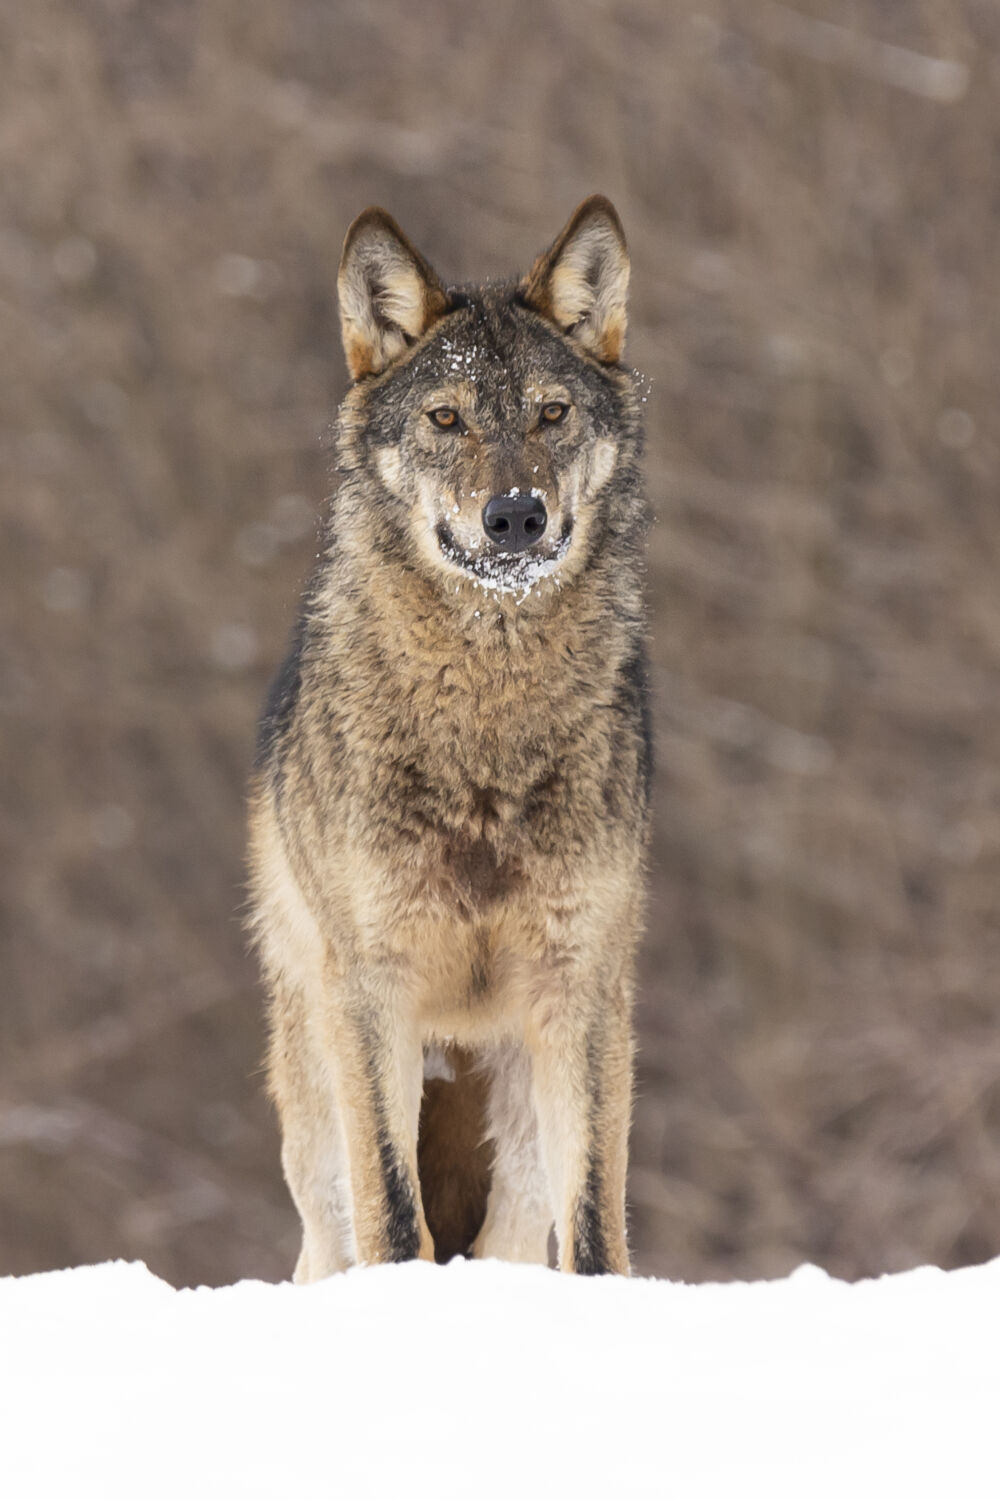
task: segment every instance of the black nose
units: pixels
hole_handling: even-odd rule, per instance
[[[482,524],[487,535],[499,550],[514,553],[522,552],[538,541],[546,529],[547,513],[543,502],[533,493],[515,490],[492,498],[482,510]]]

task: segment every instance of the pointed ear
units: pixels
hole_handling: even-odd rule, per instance
[[[368,208],[352,223],[345,240],[338,275],[338,285],[342,338],[349,371],[354,380],[381,371],[394,360],[446,310],[447,297],[438,277],[420,254],[410,244],[392,218],[380,208]]]
[[[623,229],[612,203],[601,195],[593,195],[582,202],[550,249],[538,259],[522,285],[523,300],[538,313],[550,319],[600,361],[615,364],[622,356],[626,327],[626,304],[630,265]]]

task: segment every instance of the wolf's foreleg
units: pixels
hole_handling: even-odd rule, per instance
[[[282,1136],[282,1164],[287,1182],[302,1223],[303,1236],[301,1252],[293,1276],[297,1282],[317,1281],[351,1265],[354,1257],[346,1158],[334,1079],[310,1039],[305,994],[278,981],[275,987],[270,1055],[270,1090],[278,1111]]]
[[[355,979],[339,986],[338,1002],[326,1012],[324,1030],[330,1065],[337,1079],[340,1114],[348,1168],[357,1259],[364,1263],[433,1258],[433,1245],[421,1204],[417,1167],[417,1131],[423,1076],[423,1049],[415,1029],[408,1025],[390,983],[379,985],[377,977],[364,983]]]
[[[547,1264],[549,1235],[554,1220],[548,1183],[541,1158],[536,1114],[532,1094],[532,1059],[522,1046],[511,1044],[498,1048],[491,1060],[486,1129],[495,1147],[486,1217],[472,1250],[475,1257]]]
[[[335,1111],[316,1099],[311,1111],[287,1110],[283,1113],[284,1135],[282,1161],[285,1177],[302,1222],[303,1233],[302,1246],[293,1277],[297,1283],[306,1283],[323,1279],[350,1265],[352,1260],[349,1200],[341,1137]]]
[[[625,1217],[625,1184],[631,1101],[631,1036],[628,1008],[622,993],[609,995],[585,989],[543,1003],[529,1035],[534,1075],[534,1094],[543,1157],[549,1181],[559,1247],[559,1269],[583,1274],[629,1273]]]

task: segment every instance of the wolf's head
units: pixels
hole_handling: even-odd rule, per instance
[[[379,492],[377,527],[382,546],[461,593],[467,587],[522,599],[545,579],[560,585],[579,573],[599,549],[631,546],[638,513],[633,472],[638,446],[638,406],[633,375],[619,364],[624,344],[629,262],[621,224],[610,201],[595,195],[579,207],[555,242],[519,283],[448,290],[386,212],[370,208],[353,223],[346,237],[338,280],[343,340],[354,385],[341,410],[340,449],[344,467],[377,476]]]

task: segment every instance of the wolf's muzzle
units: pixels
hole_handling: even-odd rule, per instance
[[[490,499],[482,510],[482,522],[485,533],[499,550],[511,553],[524,552],[540,539],[546,528],[548,518],[545,505],[535,492],[512,490]]]

